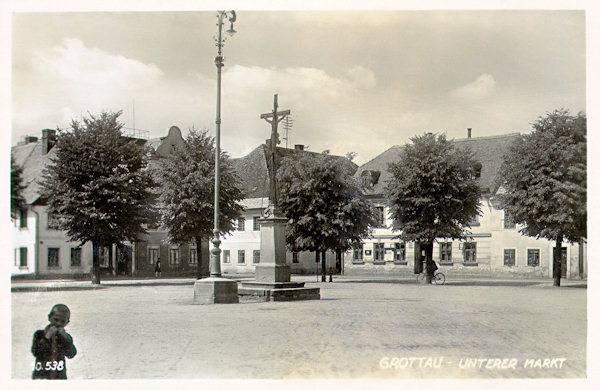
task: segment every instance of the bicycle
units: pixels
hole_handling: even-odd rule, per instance
[[[443,285],[445,282],[445,275],[439,271],[435,271],[431,279],[434,284],[439,285]],[[426,280],[426,274],[423,272],[417,275],[417,283],[422,284],[424,284]]]

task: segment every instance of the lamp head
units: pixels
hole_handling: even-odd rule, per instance
[[[235,31],[233,27],[233,22],[231,22],[229,30],[225,31],[230,35],[228,36],[232,36],[236,33],[236,29]]]

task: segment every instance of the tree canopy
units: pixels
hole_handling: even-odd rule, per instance
[[[25,207],[25,200],[23,196],[23,190],[26,188],[23,184],[23,179],[22,174],[24,169],[16,163],[13,156],[11,154],[11,206],[11,217],[14,218],[16,217],[17,211]]]
[[[500,196],[503,208],[510,214],[513,221],[521,225],[520,231],[525,235],[552,240],[576,242],[587,236],[587,209],[586,114],[571,115],[568,110],[560,109],[538,118],[533,124],[533,132],[522,136],[514,143],[505,157],[499,176],[499,183],[505,191]]]
[[[212,235],[214,224],[214,209],[215,151],[214,138],[207,135],[206,131],[198,132],[192,128],[181,146],[177,147],[160,165],[159,172],[159,179],[162,192],[160,196],[162,223],[169,233],[170,241],[177,243],[183,243],[202,238],[209,239]],[[245,197],[239,187],[239,180],[233,169],[229,158],[225,152],[221,152],[220,162],[219,221],[219,227],[221,232],[226,234],[235,228],[235,222],[241,215],[243,208],[239,202]],[[200,242],[196,242],[199,248]]]
[[[361,242],[369,233],[369,227],[375,224],[373,208],[365,199],[361,188],[351,175],[343,169],[333,156],[325,155],[315,155],[311,153],[296,153],[283,159],[278,175],[280,190],[280,208],[288,219],[286,230],[286,238],[288,246],[295,251],[303,250],[318,251],[335,250],[344,251]]]
[[[51,164],[44,169],[41,196],[47,202],[49,211],[57,216],[61,229],[65,230],[71,241],[92,242],[94,247],[94,277],[99,278],[97,260],[97,247],[133,240],[144,231],[143,225],[146,221],[146,210],[153,181],[147,169],[148,150],[140,141],[122,136],[121,132],[122,124],[118,120],[121,112],[103,112],[97,116],[91,114],[81,122],[73,120],[69,130],[58,132],[55,157],[51,158]]]
[[[398,161],[389,165],[389,171],[393,175],[385,190],[393,222],[394,230],[400,231],[400,238],[406,241],[413,241],[431,244],[437,238],[463,239],[468,232],[469,224],[479,213],[480,190],[477,179],[481,166],[468,148],[458,148],[443,135],[427,133],[411,139],[412,143],[405,146]]]

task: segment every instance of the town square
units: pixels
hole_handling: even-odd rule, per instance
[[[593,192],[588,141],[589,22],[592,11],[587,5],[569,4],[570,9],[402,9],[398,6],[368,9],[320,9],[178,8],[163,4],[155,10],[133,2],[130,10],[112,8],[37,10],[32,4],[7,13],[11,28],[10,85],[10,218],[6,212],[6,275],[10,282],[7,347],[9,384],[35,386],[39,379],[66,379],[67,387],[107,380],[174,381],[191,380],[192,385],[242,380],[260,387],[260,380],[284,386],[315,380],[366,385],[416,382],[479,388],[478,381],[498,386],[592,388],[597,376],[593,259],[594,207],[588,212],[588,191]]]

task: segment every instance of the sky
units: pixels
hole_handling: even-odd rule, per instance
[[[465,138],[469,127],[474,137],[530,132],[532,122],[554,109],[565,108],[574,113],[586,110],[586,35],[585,10],[404,10],[395,8],[378,10],[266,10],[238,9],[234,35],[225,41],[221,103],[221,148],[234,157],[244,156],[270,136],[270,125],[259,115],[273,111],[273,94],[278,94],[279,110],[291,110],[292,127],[286,135],[280,124],[282,146],[300,144],[317,153],[326,150],[338,155],[356,152],[355,162],[360,166],[392,146],[409,142],[411,137],[427,132],[444,133],[450,138]],[[191,127],[215,134],[217,73],[215,65],[216,11],[175,11],[145,12],[137,7],[137,12],[38,12],[32,8],[11,14],[12,146],[26,135],[40,136],[43,128],[68,128],[71,120],[106,110],[123,112],[120,118],[125,127],[147,131],[150,138],[165,136],[170,126],[178,126],[185,135]]]

